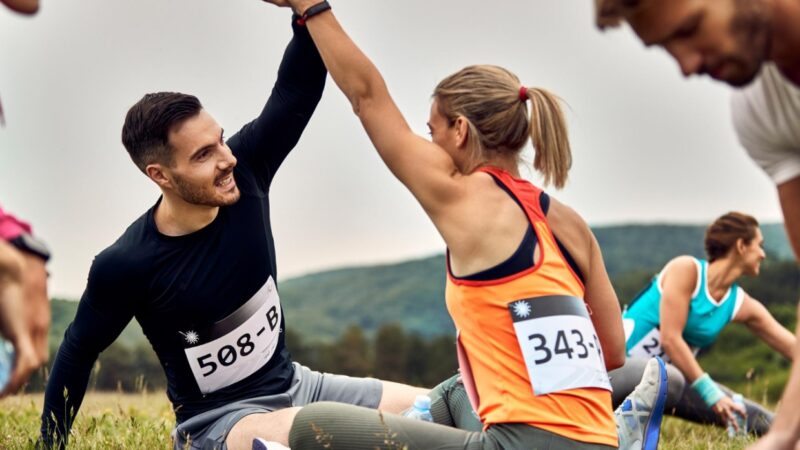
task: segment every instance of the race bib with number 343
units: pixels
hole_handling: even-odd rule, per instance
[[[508,304],[516,336],[521,349],[533,390],[535,395],[542,395],[559,391],[581,388],[592,388],[611,389],[602,354],[602,350],[594,328],[583,300],[576,297],[560,295],[553,295],[513,301]]]

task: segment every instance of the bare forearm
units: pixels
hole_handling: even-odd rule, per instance
[[[786,386],[774,421],[770,430],[770,434],[782,435],[789,436],[791,441],[796,441],[800,436],[800,410],[794,403],[800,396],[800,348],[795,344],[793,362],[789,379]],[[800,314],[800,307],[798,311]]]
[[[702,376],[704,371],[697,361],[691,349],[685,341],[681,338],[669,339],[665,338],[662,345],[672,364],[676,366],[684,375],[686,379],[689,383],[693,382]]]
[[[800,262],[800,207],[798,207],[798,201],[800,201],[800,177],[797,177],[782,184],[778,185],[777,189],[781,207],[784,218],[784,225],[791,245],[794,251],[796,259]]]
[[[331,76],[351,103],[355,112],[359,114],[362,107],[365,102],[379,95],[389,95],[384,82],[377,69],[346,33],[331,12],[327,11],[316,16],[309,20],[306,25]]]
[[[753,332],[759,336],[765,343],[788,359],[793,361],[795,358],[795,349],[797,341],[795,335],[794,335],[775,321],[772,326],[773,330],[769,330],[764,327],[758,330],[754,329]]]

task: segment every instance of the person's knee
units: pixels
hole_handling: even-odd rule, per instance
[[[50,304],[47,292],[47,273],[44,260],[39,256],[23,252],[25,265],[22,279],[23,283],[23,293],[27,310],[26,317],[29,329],[34,340],[39,365],[43,364],[49,359],[49,349],[47,343],[48,332],[51,324],[51,315]]]
[[[442,398],[446,400],[452,394],[453,390],[459,387],[463,388],[463,384],[460,374],[456,374],[451,377],[445,380],[433,388],[428,394],[434,402],[438,398]]]
[[[382,386],[382,393],[378,409],[388,412],[398,414],[412,406],[417,395],[426,395],[430,393],[430,389],[420,388],[399,383],[381,380]]]
[[[307,405],[300,410],[295,417],[289,432],[289,447],[292,448],[325,448],[326,443],[330,441],[332,436],[328,424],[331,419],[340,416],[344,413],[342,410],[345,405],[333,402],[318,402]]]

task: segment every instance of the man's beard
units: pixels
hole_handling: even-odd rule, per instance
[[[239,199],[241,195],[237,187],[234,195],[227,195],[220,198],[213,192],[208,192],[201,188],[194,186],[187,182],[180,176],[174,174],[174,184],[176,189],[176,193],[185,201],[190,204],[215,207],[226,206],[236,203]]]
[[[735,65],[739,70],[731,78],[722,80],[735,87],[741,87],[753,82],[767,58],[771,33],[771,28],[766,11],[761,1],[749,0],[734,0],[735,12],[731,27],[731,32],[735,39],[739,53],[734,56],[728,57],[723,60],[727,63]]]

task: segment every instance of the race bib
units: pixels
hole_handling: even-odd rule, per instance
[[[631,348],[628,353],[632,357],[644,358],[648,359],[657,356],[662,358],[666,363],[670,363],[671,361],[669,357],[662,348],[662,341],[659,328],[655,327],[635,344]],[[692,352],[695,356],[699,353],[699,348],[690,346]]]
[[[664,351],[661,344],[660,330],[655,327],[635,344],[631,348],[628,353],[632,357],[648,359],[657,356],[662,358],[666,362],[670,362],[669,358]]]
[[[514,301],[508,304],[516,336],[522,352],[534,394],[539,395],[576,388],[599,388],[611,391],[608,375],[604,364],[601,347],[583,300],[570,296],[555,295]]]
[[[271,276],[262,288],[249,300],[233,313],[202,332],[192,330],[181,333],[188,344],[200,343],[184,350],[194,376],[202,393],[207,394],[231,385],[249,376],[264,366],[274,355],[280,337],[281,311],[279,297],[274,281]]]

